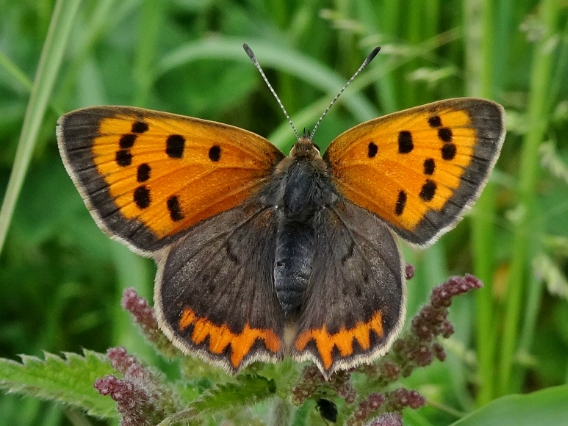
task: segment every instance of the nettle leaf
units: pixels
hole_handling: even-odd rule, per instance
[[[276,387],[274,380],[265,378],[254,374],[243,374],[236,377],[236,383],[227,383],[216,387],[205,392],[200,398],[189,404],[188,408],[169,417],[159,424],[161,426],[168,426],[182,424],[202,418],[229,409],[233,409],[240,406],[245,406],[249,407],[263,400],[275,395]]]
[[[250,405],[258,402],[266,398],[273,396],[276,390],[276,386],[274,381],[260,376],[254,375],[244,374],[237,377],[237,382],[221,385],[209,391],[209,392],[190,405],[200,411],[207,411],[211,412],[224,409],[240,405]]]
[[[85,350],[83,355],[72,353],[64,353],[62,357],[45,352],[45,359],[22,355],[22,363],[0,357],[0,388],[11,392],[57,402],[76,407],[85,411],[90,415],[105,418],[117,416],[114,400],[102,396],[94,389],[93,384],[96,378],[115,373],[106,356],[102,354]]]

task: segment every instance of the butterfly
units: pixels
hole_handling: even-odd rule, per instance
[[[426,247],[457,223],[465,210],[476,200],[497,160],[505,134],[503,107],[491,101],[469,97],[440,101],[380,117],[355,126],[334,139],[322,156],[312,141],[313,132],[299,137],[288,156],[261,136],[230,125],[167,113],[130,107],[100,106],[76,110],[59,118],[56,137],[64,164],[100,229],[141,255],[155,258],[157,265],[154,299],[159,326],[175,346],[187,354],[194,354],[233,373],[256,361],[277,362],[287,355],[298,361],[312,360],[327,379],[335,371],[367,363],[386,353],[402,327],[405,314],[406,289],[404,263],[395,234],[413,246]]]

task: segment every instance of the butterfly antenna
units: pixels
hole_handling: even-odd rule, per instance
[[[348,86],[355,78],[374,58],[380,51],[380,47],[375,47],[371,53],[366,58],[358,69],[333,99],[328,106],[316,123],[314,127],[309,136],[309,138],[311,141],[320,123],[337,100],[344,91]]]
[[[265,75],[251,48],[247,44],[243,44],[243,48],[249,57],[260,73],[263,79],[273,95],[278,103],[286,118],[291,126],[296,137],[299,142],[300,136],[296,129],[287,112],[281,101]]]

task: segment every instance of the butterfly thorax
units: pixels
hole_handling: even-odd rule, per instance
[[[289,156],[280,163],[276,174],[278,187],[274,201],[278,211],[278,226],[274,270],[274,280],[277,297],[286,316],[291,317],[301,306],[311,277],[313,260],[317,242],[316,225],[322,210],[330,206],[337,198],[328,178],[327,165],[321,157],[318,150],[308,138],[303,138],[294,145]]]

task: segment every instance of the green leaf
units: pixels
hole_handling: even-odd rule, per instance
[[[453,424],[455,426],[493,425],[506,426],[560,425],[565,424],[568,417],[568,384],[539,391],[526,395],[509,395],[493,401]]]
[[[35,357],[23,355],[21,363],[6,359],[0,357],[0,388],[9,392],[32,396],[73,406],[83,410],[91,415],[101,417],[117,417],[114,401],[110,398],[102,396],[94,389],[93,385],[96,379],[115,372],[109,363],[105,355],[85,350],[83,356],[73,353],[65,353],[64,358],[45,352],[45,361]]]
[[[223,409],[233,406],[252,404],[271,396],[276,392],[276,386],[274,381],[260,376],[247,374],[238,376],[237,383],[228,383],[213,389],[191,405],[200,411],[205,410],[211,411]]]
[[[252,406],[261,401],[274,395],[276,391],[276,385],[274,380],[251,374],[241,374],[236,379],[236,383],[229,383],[221,385],[204,393],[200,398],[189,404],[188,408],[167,418],[158,425],[163,426],[167,426],[187,423],[207,415],[215,413],[231,408],[233,409],[240,406]]]

